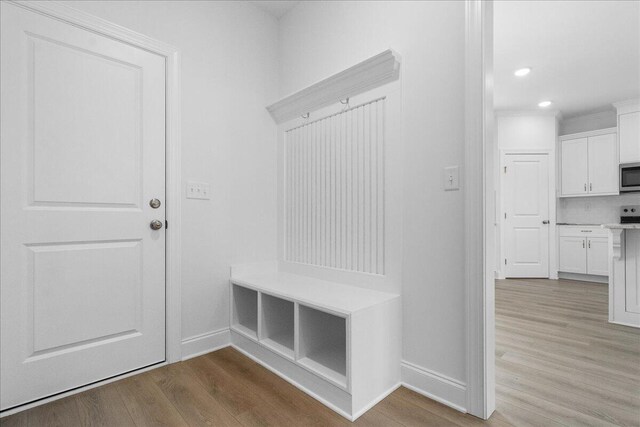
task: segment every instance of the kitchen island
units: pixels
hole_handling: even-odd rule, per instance
[[[601,226],[609,230],[609,239],[608,243],[609,249],[609,322],[640,328],[640,224],[605,224]]]

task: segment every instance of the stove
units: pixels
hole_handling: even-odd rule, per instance
[[[640,224],[640,205],[632,205],[630,206],[622,206],[620,209],[620,224]]]

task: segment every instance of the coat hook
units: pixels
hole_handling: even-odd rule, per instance
[[[308,112],[304,114],[301,117],[304,119],[308,119],[310,117],[310,113]]]
[[[350,108],[349,102],[350,98],[347,97],[345,100],[340,100],[340,102],[343,106],[344,104],[343,111],[344,111],[349,108]]]

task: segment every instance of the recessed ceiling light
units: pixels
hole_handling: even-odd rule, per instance
[[[531,72],[531,68],[530,68],[527,67],[516,70],[514,73],[514,75],[518,77],[522,77],[527,75]]]
[[[539,103],[538,102],[538,106],[543,108],[548,107],[552,104],[552,101],[543,101]]]

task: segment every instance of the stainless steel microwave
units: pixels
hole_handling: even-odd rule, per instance
[[[640,192],[640,163],[629,163],[625,164],[620,164],[619,171],[619,190],[621,193],[626,192]]]

